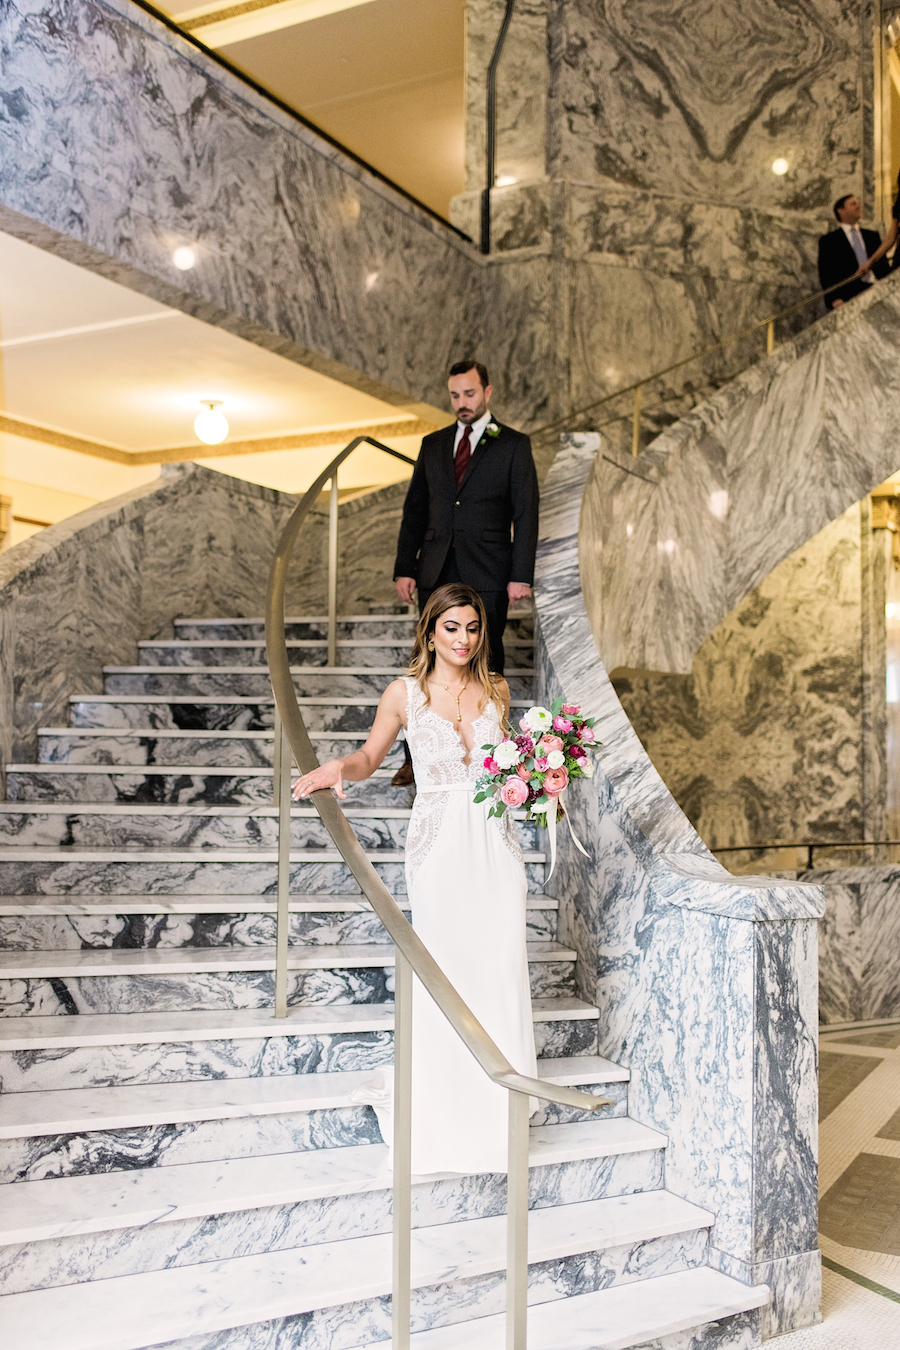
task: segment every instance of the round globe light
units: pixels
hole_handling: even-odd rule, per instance
[[[788,162],[783,156],[775,159],[772,165],[772,172],[777,176],[783,176],[788,172],[789,166]]]
[[[204,400],[204,411],[198,414],[194,422],[194,429],[198,439],[206,444],[213,445],[223,442],[227,437],[229,430],[229,425],[225,415],[218,410],[221,406],[221,400]]]
[[[185,271],[192,269],[195,265],[197,260],[196,252],[193,248],[186,246],[180,246],[174,250],[172,257],[173,264],[178,270]]]

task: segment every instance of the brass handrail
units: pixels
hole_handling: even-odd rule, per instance
[[[395,979],[393,1207],[394,1251],[392,1307],[392,1344],[395,1350],[406,1350],[409,1344],[411,1283],[410,1270],[410,1124],[412,976],[416,976],[489,1078],[509,1092],[509,1175],[508,1179],[507,1350],[525,1350],[527,1331],[528,1100],[531,1096],[589,1112],[611,1104],[610,1100],[519,1074],[489,1036],[419,938],[365,853],[333,792],[320,789],[310,798],[336,847],[395,945]],[[279,858],[288,859],[290,810],[284,785],[289,789],[291,753],[304,775],[320,767],[296,698],[286,642],[284,608],[288,568],[301,528],[328,480],[335,484],[338,468],[363,441],[409,463],[410,459],[367,436],[359,436],[338,453],[305,494],[284,526],[271,567],[266,606],[266,649],[278,720],[276,727],[276,784],[280,785]],[[286,866],[279,882],[277,950],[283,955],[286,976],[288,904]]]
[[[609,425],[632,418],[632,455],[637,457],[640,449],[640,424],[644,386],[684,367],[718,352],[749,336],[764,330],[766,334],[766,355],[771,355],[776,348],[775,325],[777,321],[788,317],[846,285],[857,277],[858,271],[827,288],[815,292],[785,309],[758,321],[710,346],[704,348],[609,394],[564,416],[531,431],[531,436],[538,436],[562,427],[571,421],[628,394],[633,394],[633,410],[609,419],[602,425]],[[737,377],[733,374],[728,378],[732,379]]]

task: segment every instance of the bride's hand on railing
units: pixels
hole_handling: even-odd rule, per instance
[[[344,759],[333,759],[310,773],[304,774],[294,783],[292,790],[292,798],[297,801],[307,798],[315,791],[326,789],[333,789],[339,798],[345,798],[346,794],[343,789],[343,779]]]

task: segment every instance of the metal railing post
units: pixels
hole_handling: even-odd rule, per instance
[[[633,423],[632,432],[632,457],[638,457],[640,453],[640,429],[642,402],[642,385],[638,385],[634,391]]]
[[[393,1170],[392,1209],[393,1247],[392,1302],[392,1350],[409,1350],[411,1318],[411,1172],[412,1012],[413,973],[409,961],[397,949],[395,958],[394,1077],[392,1166]]]
[[[527,1332],[529,1164],[529,1097],[519,1092],[510,1090],[508,1103],[509,1119],[509,1140],[507,1194],[507,1265],[506,1288],[506,1350],[526,1350]]]
[[[768,322],[766,326],[766,350],[768,356],[775,350],[775,321],[773,317]]]
[[[289,931],[290,851],[291,819],[291,772],[292,754],[276,704],[274,724],[274,765],[273,788],[274,801],[278,811],[276,942],[275,985],[275,1018],[287,1017],[287,986]]]
[[[328,572],[328,625],[327,634],[328,642],[327,665],[334,668],[337,664],[337,591],[338,569],[338,525],[339,519],[338,478],[336,470],[331,479],[329,513]]]

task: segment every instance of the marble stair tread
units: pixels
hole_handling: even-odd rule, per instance
[[[275,1206],[391,1188],[387,1146],[376,1144],[286,1153],[20,1182],[6,1188],[0,1220],[0,1246],[17,1244]],[[662,1190],[531,1211],[530,1221],[530,1260],[541,1260],[711,1226],[716,1216]],[[665,1147],[665,1139],[624,1118],[615,1138],[606,1138],[593,1121],[592,1137],[582,1136],[576,1155],[581,1160],[628,1152],[654,1151]],[[464,1229],[473,1222],[489,1234],[493,1264],[484,1269],[500,1269],[505,1263],[505,1215],[496,1218],[442,1225],[446,1242],[459,1247]],[[553,1141],[542,1141],[530,1151],[531,1167],[572,1160],[573,1144],[559,1143],[555,1156]],[[571,1126],[552,1126],[542,1128],[563,1132]]]
[[[209,895],[69,895],[53,896],[30,894],[26,895],[0,895],[0,917],[47,915],[86,915],[159,914],[275,914],[278,901],[273,896]],[[297,894],[289,897],[289,912],[316,914],[345,913],[368,913],[372,911],[371,903],[362,897],[314,894],[306,895]],[[547,895],[527,893],[526,911],[557,911],[559,901]],[[398,895],[395,899],[401,909],[408,910],[410,906],[408,896]],[[239,810],[243,808],[221,808],[225,810]],[[127,812],[133,808],[122,807]]]
[[[0,862],[129,863],[147,862],[160,864],[185,862],[193,864],[262,863],[277,863],[277,850],[270,847],[229,849],[212,846],[204,848],[149,848],[145,846],[130,848],[90,848],[75,846],[59,846],[3,845],[0,849]],[[290,850],[291,863],[314,862],[344,862],[338,849],[299,848]],[[405,862],[405,849],[379,848],[366,851],[365,856],[372,862]],[[522,853],[525,863],[543,863],[547,858],[543,852],[529,850]]]
[[[142,816],[150,819],[171,817],[278,818],[279,811],[276,806],[257,804],[182,803],[160,804],[146,803],[8,801],[0,803],[0,815],[57,815],[61,816],[94,815],[117,817]],[[408,820],[412,812],[410,807],[360,807],[348,801],[343,808],[348,817],[368,820],[393,819]],[[317,819],[318,813],[314,807],[292,805],[291,816],[296,819]],[[65,766],[52,761],[29,767],[54,771]],[[74,770],[95,768],[105,772],[117,767],[110,765],[75,765]],[[209,772],[206,766],[179,766],[182,772],[185,768],[196,769],[201,775]],[[243,774],[244,768],[228,768],[228,774]],[[524,812],[511,811],[512,818],[524,820]],[[140,766],[142,772],[158,770],[156,765]]]
[[[251,638],[185,638],[142,640],[137,643],[138,650],[190,650],[216,648],[230,648],[266,650],[266,640],[263,636]],[[395,638],[374,635],[360,638],[349,638],[338,634],[337,641],[338,647],[358,648],[363,647],[398,647],[409,641],[409,637]],[[327,650],[328,639],[323,637],[311,638],[286,638],[286,648]],[[504,648],[533,647],[534,641],[530,638],[511,637],[504,635]]]
[[[0,1053],[47,1049],[73,1049],[80,1046],[168,1044],[227,1039],[258,1039],[393,1030],[394,1005],[386,1004],[330,1004],[290,1007],[285,1018],[275,1018],[271,1008],[96,1014],[65,1016],[42,1015],[0,1018]],[[535,1023],[599,1019],[597,1007],[572,996],[556,998],[532,1000],[532,1013]]]
[[[155,728],[148,727],[85,727],[39,727],[37,734],[44,737],[133,739],[146,737],[156,739],[256,741],[274,741],[274,731],[270,729],[239,730],[209,729]],[[367,731],[314,731],[308,733],[311,740],[365,741]],[[403,741],[402,732],[397,741]]]
[[[58,1350],[60,1327],[66,1327],[66,1350],[133,1350],[174,1340],[381,1297],[390,1292],[391,1236],[378,1235],[217,1261],[11,1295],[0,1298],[5,1350]],[[591,1350],[633,1346],[655,1334],[667,1334],[764,1304],[770,1296],[766,1287],[750,1287],[703,1267],[532,1307],[528,1319],[536,1334],[528,1340],[531,1350]],[[413,1231],[412,1282],[419,1289],[502,1270],[505,1263],[502,1220],[472,1220]],[[504,1318],[492,1317],[426,1333],[414,1343],[472,1350],[503,1345]],[[574,1243],[575,1254],[586,1249],[576,1233],[567,1244],[560,1233],[545,1233],[535,1221],[534,1258]],[[556,1220],[560,1230],[577,1225],[580,1216],[560,1215]],[[597,1224],[602,1242],[603,1220]]]
[[[4,766],[7,774],[23,775],[28,774],[50,777],[58,775],[92,775],[116,777],[174,777],[183,779],[220,777],[227,778],[273,778],[273,769],[271,765],[210,766],[202,764],[181,763],[171,764],[140,764],[129,765],[114,763],[109,764],[58,762],[38,762],[28,763],[10,763]],[[375,770],[369,779],[390,779],[396,771],[391,768]],[[69,802],[69,806],[76,812],[81,807],[79,802]]]
[[[54,951],[0,951],[0,978],[43,978],[153,974],[204,973],[273,970],[275,966],[275,946],[251,947],[102,948]],[[291,946],[288,952],[288,968],[292,970],[388,967],[394,964],[394,944],[385,943]],[[527,943],[529,963],[570,962],[577,960],[577,952],[555,941]]]
[[[110,694],[85,693],[70,695],[68,700],[70,704],[97,704],[102,705],[117,704],[157,706],[161,705],[238,706],[274,707],[274,698],[270,696],[240,695],[194,695]],[[296,697],[300,706],[320,706],[377,707],[379,701],[377,697],[307,695]],[[527,709],[530,705],[529,700],[512,698],[511,706]],[[137,667],[142,672],[146,672],[147,667]]]
[[[169,676],[181,674],[188,675],[208,674],[212,675],[235,674],[252,674],[269,676],[269,667],[265,664],[247,664],[239,665],[166,665],[102,666],[102,675],[150,675],[157,674]],[[292,674],[303,676],[313,673],[317,675],[330,674],[337,676],[359,675],[398,678],[404,674],[405,668],[401,666],[328,666],[292,665],[290,669]],[[535,674],[533,667],[506,667],[505,677],[529,677]]]
[[[531,1306],[528,1315],[528,1350],[624,1350],[653,1343],[654,1348],[660,1339],[765,1306],[771,1300],[768,1286],[749,1286],[708,1267],[699,1267]],[[506,1350],[505,1316],[494,1315],[413,1334],[409,1341],[412,1350]],[[388,1341],[356,1346],[352,1350],[372,1350]]]

